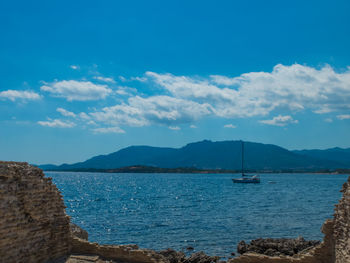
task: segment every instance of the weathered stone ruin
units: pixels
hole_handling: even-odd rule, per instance
[[[5,263],[37,263],[55,261],[64,263],[70,254],[90,254],[97,255],[97,260],[92,262],[98,262],[100,257],[124,262],[146,263],[150,262],[162,262],[162,256],[151,250],[141,250],[134,246],[105,246],[90,242],[72,235],[77,233],[82,237],[86,235],[83,231],[73,228],[73,234],[70,229],[70,220],[65,212],[65,208],[62,197],[57,188],[51,181],[51,179],[45,177],[41,169],[31,166],[26,163],[6,162],[0,162],[0,262]],[[77,257],[84,258],[83,255]]]
[[[70,219],[66,214],[62,197],[55,185],[53,185],[50,179],[45,177],[41,170],[26,163],[0,162],[0,262],[7,263],[31,263],[52,262],[56,263],[67,262],[71,263],[96,262],[117,262],[148,263],[156,262],[163,263],[204,263],[219,262],[220,258],[208,256],[201,252],[195,253],[188,257],[182,253],[170,249],[158,252],[151,250],[143,250],[134,245],[102,245],[87,241],[87,232],[74,225],[70,225]],[[334,219],[325,221],[322,230],[325,235],[323,242],[303,249],[303,240],[298,241],[300,246],[293,255],[287,253],[273,254],[269,255],[257,253],[248,249],[242,256],[228,260],[229,263],[335,263],[350,263],[350,178],[344,185],[342,191],[344,195],[335,209]]]
[[[65,209],[62,198],[55,185],[52,184],[51,179],[45,177],[41,170],[24,163],[0,162],[0,262],[8,263],[13,262],[45,262],[51,259],[57,258],[70,252],[70,245],[69,218],[65,213]]]
[[[350,262],[350,176],[348,182],[344,184],[341,191],[343,194],[342,198],[336,206],[335,211],[333,223],[333,234],[335,250],[335,262],[338,263],[346,262]]]

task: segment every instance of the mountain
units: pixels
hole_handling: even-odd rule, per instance
[[[200,169],[216,169],[239,170],[241,167],[241,141],[224,141],[214,142],[205,140],[200,142],[191,143],[181,148],[168,148],[144,146],[131,146],[110,154],[97,156],[80,163],[70,164],[65,164],[49,169],[52,170],[96,169],[110,169],[138,165],[165,168],[190,167]],[[244,159],[245,169],[250,170],[316,170],[325,169],[346,168],[350,167],[350,161],[347,161],[345,167],[343,162],[347,158],[334,158],[330,160],[296,152],[293,152],[275,145],[250,142],[244,142]]]
[[[342,168],[347,167],[349,167],[350,161],[350,148],[344,149],[345,148],[334,147],[336,148],[333,148],[322,150],[315,149],[311,150],[294,150],[293,152],[297,154],[315,158],[319,159],[335,161],[343,164]]]

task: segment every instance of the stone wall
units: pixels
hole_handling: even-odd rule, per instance
[[[0,162],[0,262],[13,263],[32,263],[45,262],[51,259],[57,258],[68,253],[70,249],[69,217],[65,213],[65,207],[61,196],[58,190],[49,178],[45,178],[43,172],[38,168],[31,166],[26,163]]]
[[[81,254],[88,254],[97,255],[109,260],[115,260],[123,262],[138,263],[168,263],[164,257],[158,253],[152,250],[148,250],[140,249],[135,245],[101,245],[97,243],[93,243],[76,237],[72,237],[72,253]]]
[[[164,258],[153,250],[142,250],[135,246],[101,245],[96,243],[92,243],[74,236],[79,232],[81,236],[87,236],[83,230],[79,231],[74,227],[70,229],[70,218],[66,215],[63,199],[56,186],[51,182],[51,178],[45,178],[41,169],[31,166],[26,163],[6,162],[0,162],[0,263],[37,263],[54,261],[66,258],[71,253],[93,254],[101,256],[103,258],[112,259],[125,262],[145,263],[158,262],[163,262]]]
[[[336,206],[335,210],[334,219],[334,231],[335,249],[335,253],[336,263],[350,262],[350,176],[348,182],[344,184],[342,190],[343,194],[342,198]]]

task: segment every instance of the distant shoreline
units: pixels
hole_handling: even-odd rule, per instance
[[[134,165],[136,166],[130,166],[118,168],[108,169],[85,168],[65,169],[42,169],[45,171],[68,172],[81,172],[104,173],[175,173],[184,174],[188,173],[199,174],[236,174],[242,172],[239,170],[211,169],[200,169],[187,167],[171,168],[164,168],[148,166]],[[325,174],[350,174],[350,169],[320,170],[313,170],[308,170],[245,170],[245,173],[257,173],[261,174],[280,173],[302,173]]]

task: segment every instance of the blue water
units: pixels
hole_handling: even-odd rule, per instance
[[[237,243],[241,240],[249,240],[261,237],[297,237],[302,234],[306,239],[323,239],[320,229],[325,219],[332,217],[334,205],[341,197],[340,190],[348,175],[310,174],[267,174],[261,175],[262,184],[233,184],[231,180],[233,176],[228,174],[114,174],[94,173],[46,172],[47,176],[52,177],[54,182],[63,194],[68,213],[73,221],[88,231],[90,241],[108,244],[138,244],[141,248],[164,249],[170,247],[180,251],[191,245],[197,251],[202,250],[211,255],[226,257],[236,250]],[[277,184],[268,184],[272,180]]]

